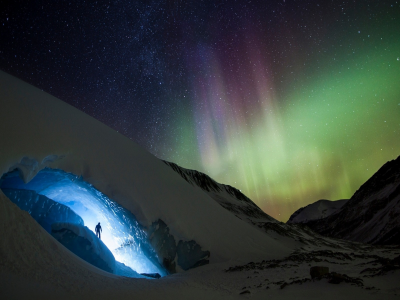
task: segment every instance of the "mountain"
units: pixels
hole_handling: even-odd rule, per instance
[[[194,187],[200,189],[213,200],[228,211],[237,218],[250,225],[260,231],[268,234],[277,235],[281,238],[289,238],[294,242],[298,242],[303,245],[308,245],[322,247],[326,246],[331,247],[347,247],[337,240],[333,242],[327,239],[321,239],[320,235],[312,231],[307,227],[295,224],[287,224],[278,221],[264,212],[250,199],[239,190],[229,185],[222,184],[217,182],[204,173],[194,170],[184,168],[172,162],[163,161],[177,173],[188,183]]]
[[[220,205],[232,213],[237,217],[251,224],[255,222],[272,222],[276,223],[279,222],[264,212],[250,199],[237,189],[229,185],[221,184],[217,182],[205,174],[195,170],[192,170],[181,167],[174,163],[166,161],[163,161],[182,177],[186,181],[192,185],[198,186]]]
[[[304,207],[299,209],[291,215],[287,223],[289,224],[304,223],[311,221],[320,219],[325,218],[334,213],[344,205],[349,200],[345,199],[341,200],[333,201],[322,199],[315,202]]]
[[[74,195],[62,196],[57,190],[64,189],[81,180],[78,190],[80,194],[89,189],[87,183],[116,204],[108,205],[101,195],[100,199],[106,206],[104,211],[110,211],[109,216],[118,213],[111,208],[117,206],[131,214],[144,232],[151,239],[152,235],[162,240],[152,241],[161,248],[155,249],[161,263],[171,264],[174,257],[163,257],[167,253],[162,247],[164,238],[173,237],[174,248],[183,243],[193,241],[204,251],[210,252],[209,263],[217,263],[229,260],[246,261],[268,257],[275,258],[281,257],[292,252],[286,241],[280,241],[246,224],[224,208],[206,194],[200,188],[196,189],[162,161],[140,147],[129,139],[91,117],[58,99],[3,72],[0,72],[0,138],[1,142],[0,157],[0,175],[6,175],[16,169],[25,183],[29,184],[42,176],[45,183],[36,182],[34,188],[45,189],[47,185],[54,185],[51,194],[57,193],[60,199]],[[93,198],[97,192],[91,190],[89,195],[79,197],[72,202],[81,201],[88,211],[92,210],[95,204]],[[41,175],[46,169],[61,170],[65,173],[54,171],[54,179],[50,179],[46,172]],[[166,225],[165,234],[154,234],[160,227],[161,222]],[[120,221],[110,222],[111,229],[118,225]],[[250,237],[254,242],[242,242]],[[64,204],[68,204],[68,199],[62,199]],[[123,220],[126,216],[118,216]],[[104,214],[98,213],[99,218]]]
[[[399,255],[396,247],[377,247],[324,237],[299,224],[285,224],[273,219],[237,189],[216,182],[205,174],[158,159],[127,138],[87,115],[56,98],[3,72],[0,72],[0,183],[0,192],[0,299],[142,299],[239,299],[250,296],[254,299],[310,299],[323,293],[326,300],[346,296],[367,299],[396,299],[400,291],[398,284]],[[121,272],[107,272],[89,263],[105,245],[110,250]],[[162,270],[160,279],[149,279],[120,276],[135,272],[150,275],[147,267],[152,264]],[[101,240],[105,244],[94,250],[96,237],[91,232],[99,221],[102,226]],[[70,208],[76,213],[76,219],[66,218],[62,229],[53,226]],[[312,281],[310,277],[310,267],[322,266],[325,274]],[[52,227],[51,234],[36,221],[44,218]],[[72,245],[80,251],[81,256],[64,246]],[[77,226],[70,223],[80,219],[85,223]]]
[[[367,181],[357,190],[350,200],[344,200],[329,202],[322,200],[316,202],[295,212],[289,219],[288,224],[303,223],[313,230],[325,236],[372,244],[400,245],[400,155],[397,159],[390,161],[385,164]],[[321,214],[320,206],[325,206],[331,212],[324,216]]]

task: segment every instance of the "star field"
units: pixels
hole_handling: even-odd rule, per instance
[[[384,163],[400,155],[400,1],[394,1],[187,1],[126,1],[41,1],[6,4],[0,11],[0,69],[30,83],[87,113],[138,143],[158,157],[206,173],[219,182],[232,185],[240,189],[270,215],[284,222],[298,208],[323,198],[332,200],[348,198]]]

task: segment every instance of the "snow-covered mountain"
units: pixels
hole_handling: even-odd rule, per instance
[[[398,287],[398,255],[395,248],[379,248],[322,237],[302,225],[292,225],[278,222],[263,212],[249,199],[235,188],[217,183],[206,175],[158,159],[125,137],[80,111],[49,95],[5,73],[0,71],[0,185],[4,192],[0,189],[0,299],[11,299],[155,299],[236,299],[250,295],[257,299],[308,299],[322,292],[331,300],[343,294],[373,299],[377,298],[395,299],[400,291]],[[313,283],[310,279],[310,267],[317,264],[332,271]],[[148,266],[158,269],[163,277],[156,280],[118,276],[143,277],[136,273],[145,273]],[[100,220],[103,227],[101,244],[91,232]],[[101,269],[87,262],[94,258]],[[331,281],[344,282],[340,286],[327,284]],[[76,253],[67,249],[78,249]]]
[[[311,221],[320,219],[325,218],[334,213],[344,205],[348,200],[346,199],[341,200],[333,201],[323,199],[315,202],[297,210],[291,215],[287,223],[289,224],[304,223]]]
[[[65,178],[58,178],[65,175],[55,174],[54,180],[45,175],[41,175],[47,183],[36,182],[31,189],[46,191],[46,185],[55,184],[49,193],[54,194],[65,204],[70,203],[59,192],[61,183],[65,190],[78,180],[82,180],[77,190],[81,191],[90,189],[84,183],[88,183],[108,199],[103,200],[109,209],[115,206],[106,204],[111,200],[132,214],[145,233],[149,234],[149,242],[162,248],[156,249],[160,263],[173,264],[177,256],[163,257],[167,252],[171,254],[181,241],[181,245],[193,241],[204,251],[210,253],[209,262],[216,263],[231,260],[246,261],[267,256],[278,258],[293,251],[286,243],[253,228],[222,207],[199,188],[189,184],[163,162],[144,150],[127,138],[73,107],[3,72],[0,72],[0,118],[1,122],[0,135],[1,144],[0,163],[0,176],[17,169],[22,179],[28,184],[42,170],[46,168],[68,172]],[[74,203],[80,201],[89,209],[93,209],[95,203],[87,204],[96,191],[92,191],[88,195],[75,199]],[[165,251],[162,241],[173,236],[172,251]],[[168,232],[161,235],[160,222],[166,224]],[[109,223],[117,225],[122,220]],[[95,224],[84,224],[93,228]],[[152,241],[152,237],[157,237],[157,241]]]
[[[207,175],[201,172],[184,168],[172,162],[163,161],[169,166],[191,185],[198,188],[237,218],[257,229],[270,235],[274,235],[278,234],[280,238],[284,237],[300,243],[302,245],[323,246],[336,247],[340,245],[340,242],[323,239],[317,234],[306,227],[295,224],[286,224],[276,220],[264,212],[250,199],[239,190],[229,185],[218,183]]]
[[[325,236],[372,244],[400,244],[400,155],[397,159],[390,161],[385,164],[367,181],[362,185],[348,201],[344,200],[328,202],[321,200],[297,211],[291,216],[288,222],[289,224],[300,223],[305,224],[313,230]],[[328,208],[328,214],[324,216],[320,213]]]
[[[264,212],[250,199],[237,189],[229,185],[221,184],[217,182],[205,174],[195,170],[186,169],[174,163],[165,161],[164,162],[169,166],[190,184],[200,187],[204,191],[219,204],[226,209],[231,212],[237,217],[251,224],[255,222],[279,222]]]

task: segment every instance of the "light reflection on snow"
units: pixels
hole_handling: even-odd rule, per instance
[[[116,260],[123,263],[139,273],[159,273],[166,276],[165,272],[157,262],[156,254],[149,243],[146,234],[131,213],[78,177],[60,170],[44,169],[37,174],[29,183],[25,184],[19,177],[16,171],[8,174],[1,184],[2,188],[9,188],[34,190],[39,194],[43,195],[70,208],[84,220],[85,225],[95,233],[95,227],[99,221],[102,227],[101,238],[104,243],[110,250],[113,254]]]

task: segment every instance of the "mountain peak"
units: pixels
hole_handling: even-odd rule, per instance
[[[386,163],[369,179],[357,190],[350,200],[346,201],[341,207],[332,213],[321,217],[316,207],[319,207],[321,200],[297,211],[289,218],[290,223],[302,223],[308,226],[315,231],[326,236],[373,244],[400,244],[400,156]]]

